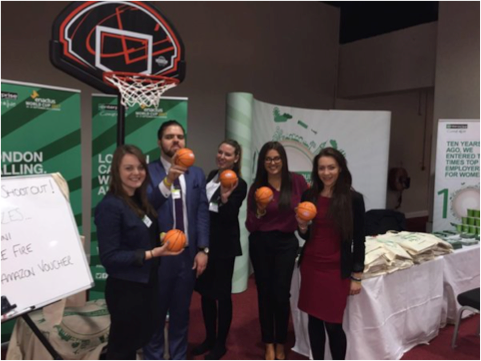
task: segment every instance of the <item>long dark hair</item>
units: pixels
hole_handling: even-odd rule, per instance
[[[311,176],[311,186],[307,193],[307,198],[316,204],[319,196],[324,188],[324,184],[319,177],[318,172],[318,162],[321,157],[331,157],[336,161],[340,171],[338,178],[333,188],[333,192],[328,211],[327,216],[333,219],[342,236],[342,240],[351,242],[353,234],[352,196],[351,194],[352,186],[352,176],[347,166],[347,162],[343,154],[334,148],[323,148],[318,155],[314,158]]]
[[[279,209],[286,210],[291,207],[291,187],[292,183],[291,179],[291,175],[288,168],[288,162],[286,152],[282,144],[276,141],[272,141],[264,144],[260,151],[257,164],[256,176],[252,188],[257,189],[264,186],[268,186],[268,174],[265,167],[265,159],[268,151],[273,150],[277,151],[281,158],[282,163],[281,178],[281,185],[279,203]],[[251,203],[255,205],[255,201]]]
[[[147,188],[150,182],[149,173],[145,157],[140,149],[133,145],[122,145],[115,150],[112,161],[110,175],[109,192],[125,201],[128,205],[139,217],[143,217],[147,214],[156,217],[156,212],[148,201],[147,194]],[[140,187],[136,189],[134,194],[140,201],[140,207],[124,190],[120,176],[120,167],[123,157],[128,154],[130,154],[136,157],[144,168],[146,173],[146,178]]]
[[[242,165],[241,167],[242,161],[242,148],[240,144],[235,140],[231,139],[226,139],[220,143],[218,149],[222,144],[226,144],[233,147],[235,150],[234,152],[235,156],[238,156],[238,162],[234,163],[233,168],[232,170],[240,177],[242,176],[241,171]]]

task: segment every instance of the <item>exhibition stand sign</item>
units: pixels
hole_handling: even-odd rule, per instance
[[[452,230],[461,226],[458,230],[465,233],[479,234],[480,185],[480,173],[479,169],[480,155],[480,125],[479,120],[454,120],[440,119],[438,126],[438,132],[436,156],[435,182],[433,220],[433,231]],[[476,225],[476,213],[478,220]]]

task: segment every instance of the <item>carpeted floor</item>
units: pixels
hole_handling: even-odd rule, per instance
[[[257,298],[254,280],[250,277],[247,291],[233,296],[234,311],[233,320],[227,346],[229,350],[223,359],[228,360],[264,359],[264,347],[260,339],[260,329],[258,321]],[[421,360],[436,359],[441,360],[480,359],[480,339],[478,335],[479,315],[463,320],[458,337],[458,347],[453,351],[450,345],[454,327],[450,325],[440,330],[440,334],[427,345],[421,345],[414,348],[404,355],[403,360]],[[192,300],[190,329],[189,334],[189,351],[204,340],[205,334],[202,317],[199,294],[195,293]],[[287,359],[296,360],[306,360],[307,358],[289,350],[294,346],[295,336],[291,322],[289,330],[287,348]],[[203,356],[193,358],[190,354],[189,359],[203,359]]]
[[[253,277],[249,279],[248,289],[245,292],[233,295],[233,320],[227,344],[228,353],[222,358],[226,360],[235,360],[264,359],[264,346],[261,341],[260,328],[258,319],[257,294]],[[197,357],[190,356],[190,350],[204,340],[205,334],[201,310],[200,297],[197,293],[194,293],[191,307],[189,337],[189,359],[203,359],[203,356]],[[289,329],[286,350],[289,350],[293,347],[295,339],[293,328],[291,323]],[[294,352],[288,351],[287,358],[293,360],[306,360],[307,358]]]
[[[240,294],[233,295],[234,310],[233,321],[228,341],[228,351],[223,360],[238,360],[263,359],[264,348],[260,340],[260,330],[258,322],[257,297],[253,278],[249,280],[248,290]],[[451,349],[451,340],[455,326],[450,325],[440,330],[440,334],[427,345],[419,345],[408,352],[403,356],[402,360],[480,360],[480,341],[478,330],[480,319],[478,314],[463,320],[461,325],[456,349]],[[199,294],[195,293],[192,300],[191,311],[191,318],[189,334],[189,359],[203,359],[203,356],[193,358],[190,354],[190,350],[203,341],[205,335],[201,311]],[[287,351],[287,358],[291,360],[306,360],[307,358],[289,350],[294,346],[295,336],[291,322],[288,335]],[[5,359],[6,350],[2,349],[2,359]]]

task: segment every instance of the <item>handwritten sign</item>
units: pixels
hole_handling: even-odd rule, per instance
[[[2,178],[1,189],[1,272],[2,296],[6,296],[11,304],[16,304],[17,308],[8,318],[15,317],[32,309],[38,308],[92,287],[93,283],[88,264],[79,236],[70,205],[63,195],[54,179],[49,175],[26,176]]]

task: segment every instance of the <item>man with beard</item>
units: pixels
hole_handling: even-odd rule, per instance
[[[200,168],[193,166],[186,168],[175,164],[176,152],[180,149],[185,147],[185,133],[181,124],[173,119],[162,124],[158,132],[158,144],[161,151],[161,158],[149,164],[149,171],[151,179],[150,199],[158,214],[160,232],[167,232],[172,229],[180,229],[187,235],[187,249],[181,254],[161,262],[159,269],[160,306],[162,321],[148,345],[144,347],[144,359],[159,360],[164,358],[164,335],[165,317],[169,312],[169,322],[168,335],[169,345],[168,350],[171,359],[186,359],[189,316],[189,308],[196,278],[206,269],[209,239],[209,208],[206,193],[205,175]]]

